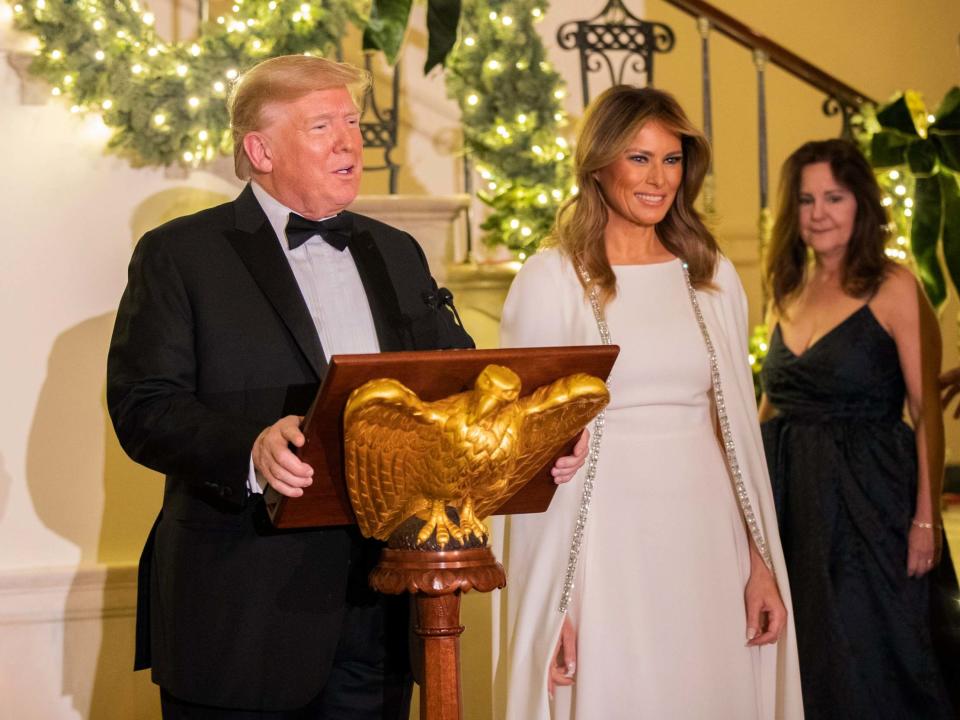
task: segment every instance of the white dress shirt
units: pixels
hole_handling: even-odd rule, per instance
[[[327,361],[335,354],[358,353],[376,353],[380,350],[370,306],[354,260],[348,247],[341,252],[323,240],[318,233],[294,250],[289,249],[285,229],[291,211],[255,182],[251,182],[252,191],[267,216],[295,278],[315,326]],[[265,479],[255,472],[251,455],[248,485],[252,493],[261,493],[266,485]]]

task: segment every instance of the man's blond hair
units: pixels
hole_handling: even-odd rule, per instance
[[[363,99],[370,86],[370,78],[367,72],[350,64],[337,62],[320,57],[301,55],[286,55],[272,58],[259,63],[244,73],[237,81],[231,91],[228,106],[234,149],[235,172],[238,178],[245,180],[251,176],[252,167],[243,145],[243,139],[248,133],[262,129],[265,121],[265,108],[270,104],[295,101],[311,92],[346,87],[358,108],[362,108]]]

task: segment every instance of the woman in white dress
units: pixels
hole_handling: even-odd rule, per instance
[[[670,94],[618,85],[592,102],[582,124],[575,160],[579,193],[560,209],[549,248],[530,258],[515,280],[504,307],[501,334],[504,347],[615,343],[622,349],[609,380],[611,403],[592,431],[591,455],[595,457],[557,494],[546,514],[510,518],[503,556],[507,566],[509,588],[501,601],[502,639],[496,675],[508,688],[497,709],[510,720],[651,718],[657,720],[767,720],[803,717],[789,593],[759,430],[747,354],[746,299],[737,275],[692,206],[709,165],[709,146]]]

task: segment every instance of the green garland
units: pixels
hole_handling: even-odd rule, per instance
[[[460,39],[447,61],[446,81],[448,95],[459,103],[462,113],[464,145],[484,183],[477,195],[493,209],[481,227],[487,231],[484,241],[490,245],[504,244],[518,252],[521,259],[532,253],[551,227],[559,204],[575,189],[571,187],[570,146],[558,130],[567,123],[561,102],[566,91],[559,75],[550,65],[535,25],[544,15],[547,4],[544,0],[465,0],[462,11]]]
[[[70,99],[73,112],[100,112],[113,133],[107,147],[128,158],[133,166],[177,164],[194,167],[233,151],[225,102],[231,81],[244,69],[270,56],[295,53],[325,54],[333,48],[349,22],[363,22],[352,0],[234,0],[231,13],[207,25],[197,40],[170,44],[159,38],[154,28],[154,16],[133,0],[31,0],[13,5],[15,27],[38,36],[41,48],[30,70],[52,84],[52,94]]]

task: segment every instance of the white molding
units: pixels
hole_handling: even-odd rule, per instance
[[[461,212],[469,206],[470,196],[466,194],[442,195],[400,195],[359,195],[350,206],[350,210],[379,219],[390,218],[384,222],[403,220],[415,221],[425,221],[438,220],[444,222],[453,222]]]
[[[49,84],[45,81],[36,77],[29,72],[29,67],[35,56],[31,53],[16,51],[7,51],[7,62],[15,71],[20,81],[20,100],[22,105],[39,106],[46,105],[51,96],[51,89]]]
[[[137,566],[131,564],[83,568],[45,568],[5,571],[0,571],[0,626],[14,624],[49,623],[106,618],[131,617],[135,615],[137,578]]]
[[[456,260],[463,243],[458,241],[458,218],[470,205],[470,196],[465,194],[448,195],[360,195],[350,206],[350,210],[369,216],[406,231],[416,238],[424,250],[431,272],[438,283],[443,284],[446,279],[448,262]]]

